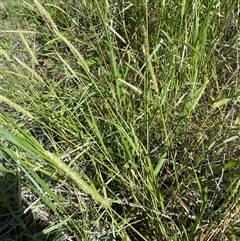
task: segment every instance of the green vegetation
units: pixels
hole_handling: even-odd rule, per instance
[[[214,0],[149,1],[145,0],[117,1],[93,0],[89,1],[29,0],[24,1],[8,0],[3,2],[5,9],[0,10],[0,159],[0,240],[123,240],[127,241],[156,240],[176,241],[181,240],[217,240],[240,240],[240,229],[240,115],[239,51],[238,50],[240,1]]]

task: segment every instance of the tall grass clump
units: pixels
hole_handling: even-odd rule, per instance
[[[145,1],[106,1],[102,0],[84,1],[29,0],[24,2],[9,1],[5,6],[7,14],[2,15],[3,26],[0,31],[0,91],[1,110],[0,117],[0,163],[1,187],[0,236],[17,240],[206,240],[236,240],[240,239],[239,226],[239,174],[240,100],[238,51],[239,27],[239,1],[221,1],[217,0],[203,1]],[[21,10],[15,13],[16,5]]]

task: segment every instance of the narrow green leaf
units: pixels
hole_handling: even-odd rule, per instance
[[[213,109],[217,108],[221,106],[229,103],[232,99],[232,97],[227,97],[220,99],[216,101],[212,104]]]

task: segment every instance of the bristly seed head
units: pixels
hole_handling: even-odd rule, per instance
[[[0,10],[6,10],[6,9],[2,2],[0,2]]]

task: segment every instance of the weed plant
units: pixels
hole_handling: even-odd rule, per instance
[[[0,12],[1,25],[0,34],[0,151],[0,233],[2,240],[123,240],[127,241],[152,240],[199,240],[203,241],[218,240],[240,240],[240,215],[239,170],[240,152],[240,101],[238,45],[239,39],[239,0],[203,0],[160,1],[134,0],[108,1],[104,0],[78,1],[36,0],[16,1],[10,0],[2,2],[6,8]]]

